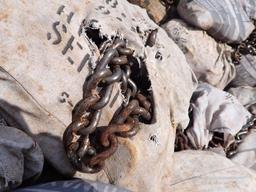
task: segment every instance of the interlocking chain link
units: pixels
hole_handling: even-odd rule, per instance
[[[244,126],[243,127],[235,136],[235,141],[225,150],[226,152],[227,157],[230,158],[234,156],[239,151],[237,151],[239,144],[241,144],[242,143],[244,139],[252,129],[256,129],[256,117],[254,116],[252,116],[252,117],[246,125]]]
[[[100,171],[104,166],[104,161],[116,152],[118,145],[118,137],[123,137],[125,138],[134,136],[139,130],[138,122],[142,119],[150,121],[152,117],[152,108],[151,103],[147,97],[140,93],[135,83],[131,78],[131,66],[134,65],[131,58],[134,51],[131,49],[126,47],[126,42],[120,38],[116,38],[113,42],[109,41],[103,42],[99,49],[102,55],[93,74],[88,77],[84,87],[83,98],[75,107],[72,114],[72,122],[66,129],[63,136],[63,141],[67,156],[74,168],[79,171],[87,173],[95,173]],[[103,108],[108,105],[111,97],[114,84],[121,82],[121,86],[122,92],[125,97],[123,104],[120,108],[114,115],[108,126],[98,127]]]
[[[228,134],[229,138],[224,138],[226,134],[218,132],[214,132],[213,136],[211,140],[208,145],[208,149],[211,148],[221,147],[223,148],[225,152],[227,157],[230,158],[234,156],[238,152],[237,150],[239,145],[243,142],[245,137],[249,134],[251,130],[256,129],[256,117],[252,116],[246,125],[245,124],[242,128],[235,136],[229,135]],[[190,143],[186,133],[179,129],[176,131],[175,146],[175,151],[178,151],[190,149],[194,149]]]
[[[238,65],[240,62],[242,55],[246,55],[250,54],[251,55],[256,56],[256,29],[255,29],[246,40],[239,44],[235,50],[232,54],[232,60],[234,64]]]
[[[167,8],[165,9],[169,9],[174,3],[176,3],[177,0],[176,1],[174,0],[160,0],[160,2]]]

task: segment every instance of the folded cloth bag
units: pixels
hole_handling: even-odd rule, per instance
[[[237,75],[231,83],[231,84],[233,87],[244,86],[249,86],[253,87],[256,86],[256,56],[248,55],[243,55],[241,58],[240,64],[236,66]]]
[[[215,153],[207,151],[195,151],[188,150],[179,152],[173,154],[173,160],[176,165],[173,169],[173,176],[170,183],[169,181],[168,183],[170,187],[168,191],[175,192],[237,192],[251,192],[255,191],[256,179],[254,171],[247,168],[242,165],[235,163],[230,160]]]
[[[232,157],[232,160],[249,168],[256,170],[256,133],[255,129],[252,129],[244,139],[243,137],[243,142],[238,146],[237,153],[236,155]],[[256,115],[256,88],[247,86],[240,86],[242,87],[233,88],[229,89],[228,92],[235,96],[240,102],[243,105],[254,115]]]
[[[201,192],[209,191],[212,192],[240,192],[238,191],[249,192],[254,191],[256,184],[256,177],[255,172],[241,165],[237,164],[226,158],[220,156],[215,153],[207,151],[191,151],[187,150],[182,152],[174,153],[173,158],[175,165],[172,170],[173,174],[171,176],[166,175],[162,179],[162,183],[165,183],[166,188],[158,188],[159,191],[184,192],[184,191]],[[15,192],[33,192],[37,191],[52,192],[118,192],[127,192],[129,191],[112,185],[89,181],[90,180],[84,180],[84,181],[76,179],[77,180],[59,181],[42,184],[19,189],[15,190]]]
[[[249,168],[256,170],[256,134],[256,130],[254,129],[252,129],[245,138],[244,138],[242,143],[238,146],[237,150],[237,154],[232,157],[232,161],[237,162],[235,163],[241,164]]]
[[[43,154],[38,144],[29,136],[23,132],[13,127],[8,126],[1,121],[0,124],[0,191],[8,191],[15,188],[21,184],[25,180],[32,179],[36,179],[40,174],[42,170],[44,161]]]
[[[181,20],[177,19],[173,19],[167,23],[162,26],[166,31],[171,39],[178,45],[185,55],[188,62],[196,76],[199,81],[208,83],[218,88],[223,89],[235,76],[235,67],[231,60],[231,54],[232,48],[224,44],[218,43],[204,31],[195,28],[190,26]]]
[[[217,132],[229,134],[234,136],[240,131],[243,126],[247,123],[251,116],[251,115],[241,103],[233,96],[229,93],[218,89],[208,84],[204,83],[199,85],[197,89],[194,93],[192,97],[191,104],[191,121],[190,125],[186,130],[189,138],[194,148],[201,149],[208,146],[209,141],[212,140],[213,132]]]
[[[255,15],[256,7],[256,2],[253,0],[225,0],[221,1],[217,0],[180,0],[178,7],[178,13],[184,20],[193,25],[208,32],[212,36],[216,39],[223,42],[236,43],[240,42],[246,39],[253,30],[254,28],[253,19],[256,19]]]
[[[231,88],[227,91],[236,97],[242,105],[248,108],[252,105],[256,103],[256,89],[255,87],[245,86],[240,86],[242,87]]]

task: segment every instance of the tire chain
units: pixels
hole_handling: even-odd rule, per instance
[[[128,138],[134,136],[139,130],[138,124],[141,119],[148,121],[150,121],[152,117],[152,108],[151,103],[145,95],[141,94],[133,80],[130,77],[132,72],[130,67],[134,64],[130,58],[131,58],[134,52],[132,49],[126,47],[126,41],[119,38],[116,38],[113,42],[109,41],[103,42],[99,48],[100,51],[103,55],[99,61],[93,74],[87,78],[83,93],[83,99],[77,104],[72,113],[72,122],[66,129],[63,135],[63,143],[68,158],[76,170],[87,173],[95,173],[102,170],[107,159],[114,154],[118,147],[118,137]],[[116,111],[108,126],[97,127],[101,117],[102,109],[109,104],[114,84],[121,82],[122,93],[126,96],[119,110]]]

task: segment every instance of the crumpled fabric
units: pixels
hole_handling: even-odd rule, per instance
[[[130,192],[129,190],[123,189],[113,185],[101,183],[99,182],[95,182],[88,180],[73,179],[73,180],[62,181],[58,181],[46,183],[28,187],[23,188],[15,190],[14,192],[33,192],[37,191],[50,192],[98,192]]]
[[[256,116],[256,103],[255,103],[251,105],[250,106],[248,109],[250,112],[251,113]]]
[[[239,164],[243,165],[256,171],[256,130],[254,129],[253,129],[245,136],[247,137],[243,138],[243,142],[242,143],[238,145],[237,152],[238,153],[231,158],[232,160],[233,161]]]
[[[36,179],[40,174],[43,168],[44,161],[43,154],[38,144],[29,136],[23,132],[13,127],[10,127],[3,123],[0,123],[0,191],[4,191],[13,189],[20,185],[24,181],[30,179]]]
[[[187,150],[175,153],[174,152],[173,158],[176,165],[173,169],[173,176],[171,182],[167,183],[171,186],[170,187],[169,191],[174,192],[215,192],[251,192],[255,191],[256,181],[255,171],[249,169],[242,165],[235,163],[230,160],[215,153],[207,151],[195,151]]]
[[[232,62],[230,54],[232,50],[231,47],[224,44],[218,43],[204,31],[192,27],[187,24],[181,20],[177,19],[173,19],[167,23],[162,26],[166,31],[171,39],[178,45],[185,55],[188,63],[192,69],[196,76],[199,81],[208,83],[218,88],[222,89],[226,87],[235,76],[236,72],[234,64]]]
[[[186,129],[187,135],[193,147],[197,149],[201,149],[208,146],[209,141],[211,140],[214,132],[226,133],[234,136],[248,121],[250,119],[251,115],[236,98],[229,93],[218,89],[208,84],[204,83],[199,85],[197,89],[194,93],[191,100],[191,122],[190,126]]]
[[[243,86],[239,87],[231,88],[227,91],[236,97],[242,105],[248,108],[254,104],[256,103],[256,88],[254,87],[246,86]]]
[[[208,32],[212,36],[216,39],[223,41],[221,42],[237,43],[245,40],[254,29],[253,19],[256,19],[256,2],[253,0],[225,0],[221,1],[217,0],[180,0],[178,7],[178,12],[181,17],[189,23],[195,26]]]
[[[231,83],[233,87],[244,86],[249,86],[253,87],[256,86],[256,56],[250,55],[242,55],[241,59],[240,64],[236,66],[237,75]]]
[[[252,129],[243,139],[243,142],[238,146],[237,153],[236,155],[232,157],[232,160],[237,163],[241,164],[249,168],[256,170],[256,130]],[[240,103],[246,107],[255,117],[256,115],[256,87],[242,86],[241,87],[231,88],[228,91],[238,99]]]

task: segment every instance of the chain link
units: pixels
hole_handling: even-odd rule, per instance
[[[221,147],[223,148],[225,152],[227,157],[230,158],[234,156],[238,152],[237,150],[239,145],[243,142],[245,137],[249,134],[251,130],[256,129],[256,116],[252,116],[246,125],[244,125],[240,131],[234,136],[230,135],[226,135],[229,137],[227,138],[223,138],[225,137],[225,133],[214,132],[211,140],[208,145],[208,149],[211,148]],[[190,143],[186,133],[179,129],[178,128],[176,132],[175,145],[175,151],[178,151],[190,149],[194,149]]]
[[[72,114],[72,122],[66,129],[63,136],[63,142],[66,152],[68,158],[76,170],[87,173],[95,173],[100,171],[104,166],[105,160],[115,153],[118,147],[118,137],[123,137],[125,138],[135,136],[139,130],[139,121],[142,119],[150,121],[152,117],[152,108],[151,103],[147,97],[141,94],[131,76],[132,72],[130,67],[134,64],[130,58],[131,58],[134,52],[132,49],[126,47],[126,42],[120,38],[116,38],[113,43],[110,41],[103,42],[99,49],[102,55],[92,75],[88,79],[84,88],[83,98],[75,107]],[[113,91],[113,85],[116,83],[121,83],[122,92],[125,98],[120,110],[116,111],[108,126],[98,127],[103,108],[108,105]]]
[[[225,150],[226,152],[227,157],[230,158],[234,156],[239,151],[237,151],[239,144],[241,144],[246,136],[249,134],[252,129],[256,129],[256,117],[254,116],[252,116],[252,117],[244,127],[243,125],[243,127],[235,136],[235,141]]]
[[[167,10],[172,6],[174,5],[175,1],[176,0],[160,0],[161,3],[165,6]]]
[[[251,55],[256,56],[256,29],[254,29],[254,30],[247,39],[238,45],[235,50],[231,55],[233,63],[236,65],[240,64],[241,59],[242,55],[246,55],[250,54]]]

